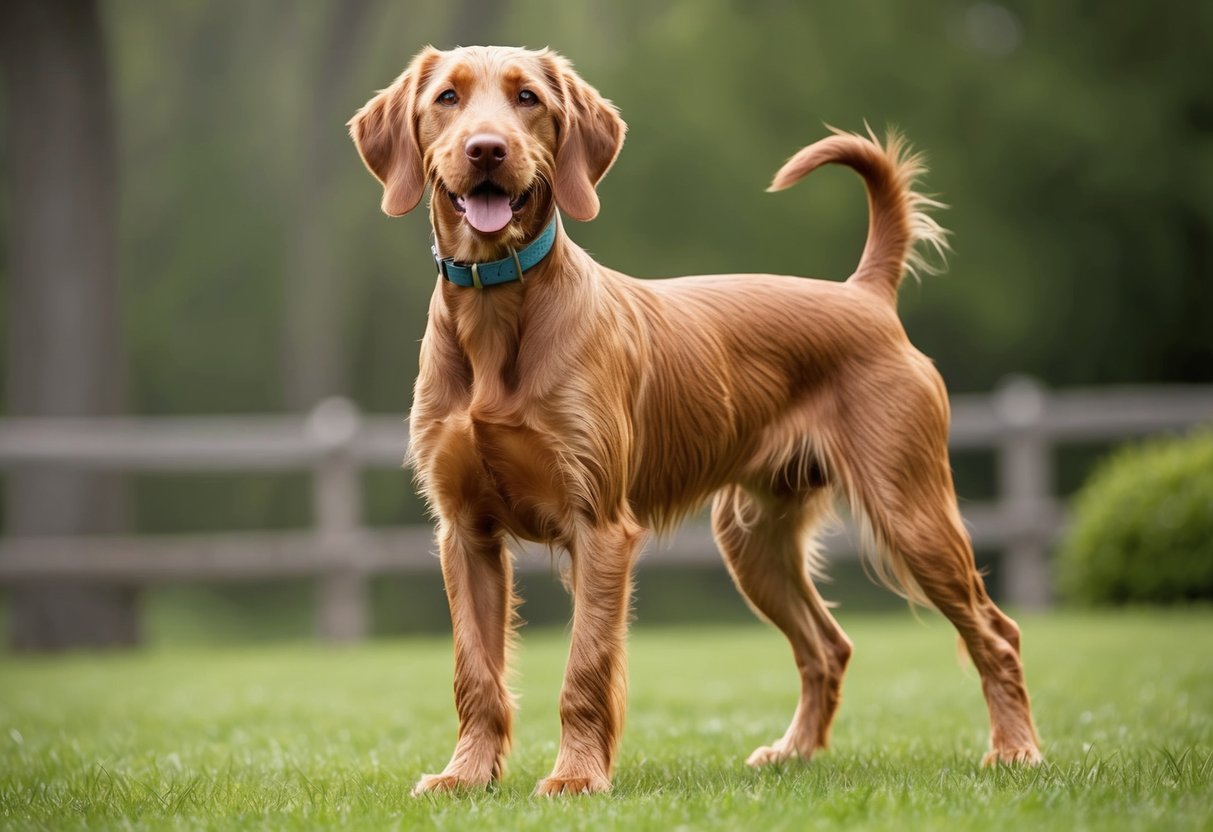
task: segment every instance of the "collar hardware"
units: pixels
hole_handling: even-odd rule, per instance
[[[524,272],[538,265],[550,252],[554,244],[558,227],[558,215],[554,214],[550,222],[536,238],[520,250],[510,248],[510,256],[494,261],[467,264],[457,262],[452,258],[444,258],[439,255],[435,244],[431,246],[431,253],[439,274],[444,279],[459,286],[482,290],[491,286],[516,281],[524,282]]]

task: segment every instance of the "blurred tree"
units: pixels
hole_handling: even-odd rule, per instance
[[[502,20],[508,17],[510,3],[505,0],[463,0],[452,4],[453,12],[450,28],[450,43],[461,45],[494,44],[500,42],[501,31],[500,26]]]
[[[766,271],[843,279],[857,261],[867,229],[863,188],[850,171],[827,168],[789,194],[767,195],[762,188],[784,157],[823,134],[822,121],[851,129],[897,123],[932,160],[926,186],[954,207],[940,218],[955,234],[950,274],[904,285],[900,307],[913,341],[937,361],[952,391],[987,390],[1008,372],[1030,372],[1055,385],[1213,381],[1213,94],[1212,5],[1187,0],[1156,8],[1126,4],[1059,4],[1044,0],[933,0],[915,5],[882,0],[806,4],[779,0],[617,0],[555,5],[545,0],[469,0],[165,3],[109,0],[102,6],[109,34],[123,175],[119,209],[124,331],[130,349],[130,408],[149,413],[269,411],[306,406],[327,392],[346,391],[369,411],[407,410],[433,277],[424,211],[395,220],[379,213],[379,193],[343,134],[345,120],[425,44],[491,43],[555,47],[621,109],[630,126],[628,144],[602,187],[603,213],[591,224],[568,223],[569,233],[605,264],[642,277],[726,271]],[[156,530],[272,526],[303,522],[308,510],[303,485],[181,479],[171,485],[137,479],[137,523]],[[404,474],[384,473],[370,490],[378,522],[422,520]],[[65,106],[48,97],[31,123],[34,130]],[[15,291],[1,300],[14,322],[27,316]]]
[[[284,291],[284,342],[281,361],[285,405],[294,410],[308,409],[325,396],[351,394],[354,356],[353,320],[359,310],[358,298],[366,290],[363,270],[350,267],[338,214],[343,207],[335,198],[355,158],[341,125],[354,113],[349,102],[370,97],[371,89],[352,89],[351,80],[358,78],[371,25],[384,18],[384,9],[370,0],[334,0],[318,15],[313,7],[293,7],[295,38],[306,52],[299,60],[307,82],[300,127],[294,134],[303,147],[293,181],[293,220]],[[493,41],[510,4],[501,0],[463,0],[451,4],[448,14],[449,42],[475,44]],[[411,55],[402,52],[396,59],[402,66]],[[392,78],[385,75],[377,84],[385,87]]]
[[[360,45],[365,41],[373,7],[369,0],[335,0],[326,9],[318,35],[310,39],[317,47],[305,59],[308,97],[302,109],[302,122],[295,136],[303,145],[301,175],[295,177],[294,216],[284,292],[285,342],[281,361],[285,404],[295,410],[308,409],[327,396],[349,393],[350,357],[351,349],[347,323],[352,304],[351,275],[343,263],[333,191],[337,174],[344,166],[348,141],[341,126],[349,116],[350,89]]]
[[[124,352],[117,298],[115,133],[111,110],[106,50],[97,2],[78,0],[8,0],[0,6],[0,43],[7,93],[9,173],[6,399],[8,413],[15,416],[85,416],[117,413],[123,406],[125,394]],[[134,643],[138,638],[134,589],[66,584],[21,587],[13,592],[11,638],[18,649],[43,649]],[[5,488],[7,531],[18,536],[113,531],[125,524],[125,496],[121,481],[113,476],[67,471],[39,470],[11,472]]]

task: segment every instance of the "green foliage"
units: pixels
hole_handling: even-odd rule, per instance
[[[897,123],[931,161],[926,186],[953,207],[940,217],[955,233],[950,273],[903,288],[900,308],[912,340],[937,362],[952,391],[987,390],[1009,372],[1030,372],[1050,384],[1213,380],[1213,199],[1213,104],[1210,99],[1212,4],[1193,0],[1156,4],[860,0],[849,3],[730,2],[723,0],[559,4],[541,0],[475,0],[358,4],[344,0],[156,3],[117,0],[104,4],[120,152],[119,258],[132,413],[220,413],[296,409],[285,388],[305,342],[320,339],[339,367],[337,387],[369,412],[406,412],[433,280],[425,210],[392,220],[379,211],[379,190],[344,137],[344,122],[375,90],[387,84],[421,46],[481,42],[552,46],[570,57],[586,79],[618,104],[631,129],[622,154],[601,188],[603,211],[594,223],[568,223],[569,234],[607,265],[643,276],[759,270],[842,279],[857,262],[867,227],[862,184],[846,169],[825,169],[788,194],[762,192],[783,159],[825,133],[823,121],[848,129]],[[138,523],[148,529],[220,528],[236,510],[183,483],[157,497],[139,492]],[[292,483],[235,485],[232,501],[262,507],[259,526],[289,526],[307,510]],[[377,516],[422,521],[416,501],[397,513],[408,476],[378,479],[368,489]],[[309,294],[328,334],[290,326],[292,303]],[[298,274],[311,253],[328,264],[321,292]],[[357,8],[367,15],[343,52],[331,43]],[[0,272],[0,310],[11,301]]]
[[[1213,76],[1213,53],[1200,36],[1213,22],[1213,5],[1187,1],[1134,11],[1125,4],[1059,4],[1045,0],[1008,4],[1013,49],[992,51],[974,31],[976,2],[864,0],[846,4],[733,3],[717,0],[562,5],[536,0],[376,4],[351,53],[338,63],[349,74],[331,110],[321,110],[313,80],[326,70],[319,55],[341,2],[152,4],[120,0],[106,6],[122,152],[121,258],[134,410],[142,412],[243,412],[284,408],[280,386],[294,346],[283,330],[285,299],[299,291],[291,257],[302,245],[298,212],[308,199],[307,131],[335,139],[323,228],[334,265],[346,387],[367,411],[406,410],[432,281],[425,210],[394,220],[380,213],[378,188],[343,135],[345,120],[428,42],[443,48],[474,41],[550,46],[568,54],[585,77],[618,104],[631,129],[618,163],[602,184],[603,213],[592,224],[568,223],[570,235],[608,265],[643,276],[762,270],[842,279],[856,264],[867,228],[863,187],[850,171],[826,169],[790,193],[767,195],[762,190],[786,156],[825,133],[823,121],[848,129],[897,123],[931,157],[927,185],[953,207],[940,217],[956,234],[951,272],[904,290],[901,307],[912,337],[937,362],[954,390],[986,390],[1008,372],[1032,372],[1053,385],[1110,381],[1213,381],[1213,281],[1205,280],[1213,242],[1213,115],[1204,79]],[[494,31],[466,32],[486,4],[506,8],[488,18]]]
[[[1075,499],[1073,526],[1059,555],[1060,586],[1067,597],[1077,601],[1102,605],[1131,602],[1164,603],[1213,599],[1213,429],[1186,437],[1165,439],[1122,449],[1097,470]]]
[[[416,638],[338,649],[301,645],[0,659],[0,827],[42,829],[499,829],[522,830],[816,829],[963,830],[1204,829],[1213,810],[1213,664],[1213,621],[1207,611],[1028,618],[1022,621],[1028,673],[1048,763],[1039,769],[981,769],[977,763],[986,741],[986,714],[975,673],[955,663],[952,628],[935,616],[841,616],[856,646],[831,747],[811,762],[752,772],[741,762],[752,748],[781,734],[792,714],[799,682],[785,641],[769,627],[708,627],[639,632],[632,638],[628,721],[612,794],[559,800],[533,799],[530,789],[554,762],[559,728],[557,702],[568,637],[559,631],[523,632],[514,684],[521,703],[507,775],[491,792],[413,799],[407,793],[420,774],[443,766],[456,738],[449,640]]]

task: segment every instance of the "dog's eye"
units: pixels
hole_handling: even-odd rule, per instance
[[[537,105],[539,100],[535,93],[527,89],[523,89],[518,94],[517,99],[519,104],[526,107]]]
[[[445,106],[453,106],[458,103],[458,96],[453,89],[447,89],[440,94],[437,99],[437,102]]]

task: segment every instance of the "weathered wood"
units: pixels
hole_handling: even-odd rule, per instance
[[[307,418],[295,415],[228,415],[207,417],[0,418],[0,470],[31,466],[109,469],[126,471],[207,470],[297,470],[311,465],[324,451],[306,432]],[[1049,443],[1110,441],[1161,431],[1181,430],[1203,421],[1213,420],[1213,386],[1192,385],[1048,391],[1040,426]],[[964,394],[952,398],[951,447],[955,450],[992,449],[1003,428],[993,396]],[[359,462],[367,466],[399,467],[407,454],[408,428],[403,416],[365,415],[352,451]]]
[[[1039,385],[1027,378],[1013,378],[1004,384],[995,396],[995,410],[1003,426],[1002,436],[998,441],[998,471],[1003,510],[1009,522],[1009,534],[1005,541],[1004,596],[1016,606],[1032,609],[1042,609],[1048,605],[1050,598],[1048,547],[1052,540],[1046,525],[1053,508],[1050,450],[1041,427],[1045,409],[1045,392]]]
[[[48,538],[0,538],[0,583],[12,584],[70,575],[94,582],[122,582],[163,583],[197,581],[242,581],[281,577],[319,577],[351,567],[364,575],[439,570],[432,527],[419,525],[393,528],[363,528],[346,538],[324,539],[311,530],[193,535],[83,536]],[[667,539],[650,540],[641,558],[641,568],[653,565],[711,565],[720,561],[707,524],[693,521]],[[964,507],[967,524],[977,546],[998,546],[1014,536],[1016,520],[992,504],[969,504]],[[515,567],[519,572],[552,570],[553,556],[545,547],[531,543],[511,544],[516,557]],[[826,554],[833,558],[855,557],[857,536],[845,528],[824,537]],[[1064,523],[1060,515],[1048,516],[1046,532],[1053,539]]]
[[[201,535],[8,537],[0,540],[0,582],[11,585],[68,579],[114,585],[202,580],[234,581],[297,576],[318,578],[317,631],[335,641],[361,638],[367,627],[366,577],[374,574],[438,570],[433,534],[429,526],[371,530],[362,524],[361,469],[370,466],[399,467],[407,452],[407,427],[401,417],[363,416],[347,401],[328,400],[309,416],[239,416],[192,418],[0,419],[0,470],[40,467],[126,471],[205,470],[313,470],[313,528],[299,531]],[[1003,548],[1004,596],[1015,606],[1036,607],[1049,603],[1048,552],[1064,527],[1064,507],[1052,494],[1051,450],[1062,442],[1108,441],[1160,430],[1176,430],[1213,418],[1213,387],[1129,388],[1050,392],[1022,379],[1007,384],[994,396],[957,396],[953,401],[953,449],[994,449],[998,460],[999,500],[961,506],[976,546]],[[720,563],[707,524],[692,522],[669,539],[650,541],[640,565],[699,565]],[[519,571],[552,571],[554,556],[541,546],[513,545]],[[844,530],[825,539],[831,557],[854,557],[856,537]]]
[[[357,641],[365,636],[369,614],[366,575],[359,565],[362,498],[360,468],[353,455],[353,446],[360,432],[360,414],[352,403],[345,399],[333,398],[324,401],[313,411],[307,425],[308,437],[324,450],[313,473],[313,511],[316,534],[325,550],[334,553],[331,564],[322,576],[318,588],[317,629],[320,636],[328,641],[343,642]]]

